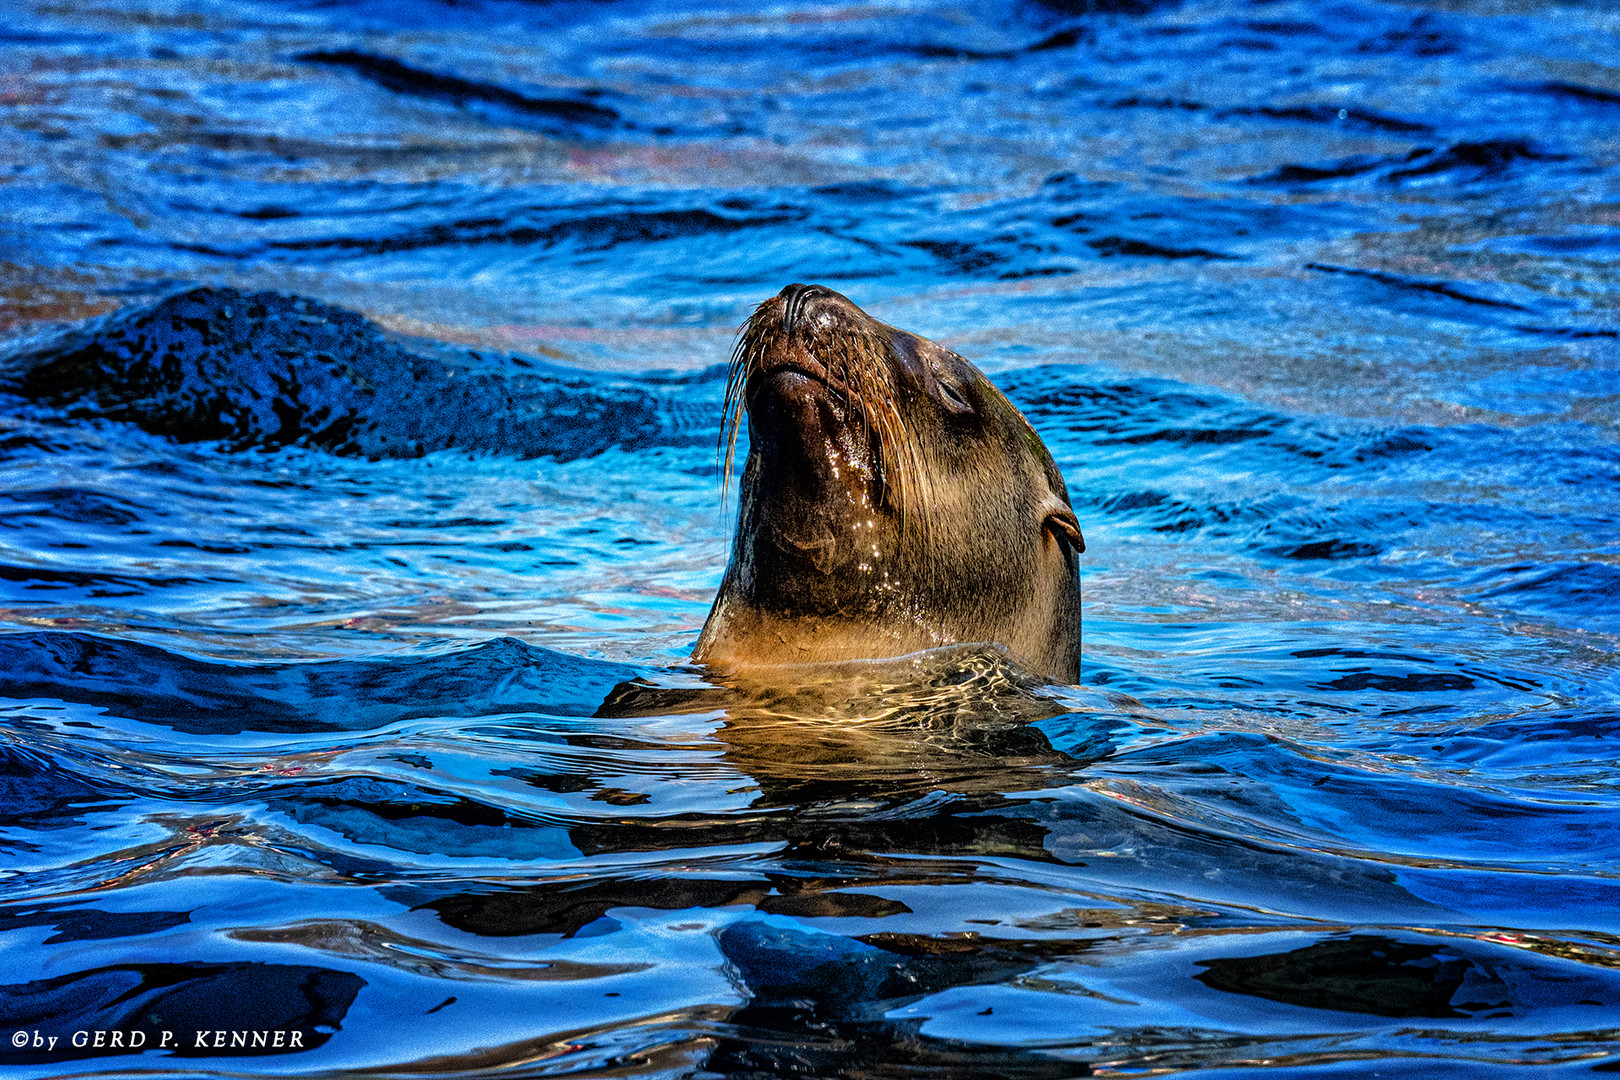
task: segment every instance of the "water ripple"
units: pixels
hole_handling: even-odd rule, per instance
[[[1620,730],[1620,387],[1613,17],[1599,7],[1279,3],[1247,11],[1200,1],[877,7],[392,2],[26,5],[0,34],[0,220],[0,777],[1,1056],[22,1076],[166,1074],[1120,1076],[1210,1068],[1326,1076],[1368,1068],[1463,1076],[1614,1067],[1620,993],[1614,750]],[[820,281],[982,363],[1052,448],[1086,532],[1086,662],[1080,686],[1033,683],[993,649],[958,649],[808,674],[789,686],[717,680],[684,665],[729,551],[716,448],[729,342],[753,305],[791,281]]]

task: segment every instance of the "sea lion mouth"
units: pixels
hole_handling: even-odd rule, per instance
[[[839,399],[847,398],[848,391],[842,380],[836,379],[825,366],[811,358],[797,357],[785,357],[774,363],[768,363],[748,374],[743,392],[745,408],[751,408],[756,397],[770,384],[793,384],[797,382],[811,384],[805,389],[818,388]]]
[[[828,330],[826,316],[814,322],[808,317],[819,307],[840,302],[853,310],[848,301],[824,287],[793,284],[759,306],[741,330],[737,350],[733,358],[733,375],[744,378],[744,405],[752,398],[757,388],[784,373],[797,373],[821,385],[831,394],[847,402],[851,393],[846,371],[833,361],[838,336],[815,332]]]

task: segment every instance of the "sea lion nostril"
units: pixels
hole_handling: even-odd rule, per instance
[[[809,302],[819,297],[834,295],[831,291],[822,286],[796,283],[788,286],[782,290],[781,296],[784,306],[782,325],[784,331],[791,334],[803,316]]]

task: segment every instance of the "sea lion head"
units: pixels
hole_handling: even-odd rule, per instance
[[[742,413],[747,415],[750,449],[741,487],[738,526],[729,565],[693,658],[721,670],[894,657],[950,644],[994,643],[1033,674],[1072,683],[1080,672],[1080,605],[1077,556],[1085,547],[1061,474],[1031,425],[970,361],[936,343],[876,320],[843,296],[822,286],[794,284],[760,305],[743,327],[733,357],[726,401],[726,476]]]

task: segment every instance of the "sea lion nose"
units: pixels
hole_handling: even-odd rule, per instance
[[[819,285],[794,283],[784,288],[779,296],[783,304],[782,326],[785,333],[792,333],[795,327],[804,316],[808,305],[818,298],[838,295],[831,290]]]

